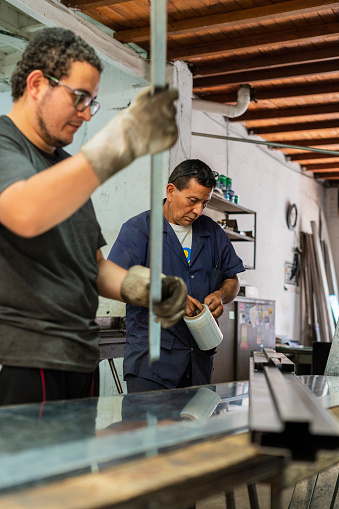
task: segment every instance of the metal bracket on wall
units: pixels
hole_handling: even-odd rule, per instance
[[[339,423],[321,403],[302,383],[295,374],[291,371],[293,363],[282,354],[278,354],[273,350],[264,350],[264,354],[254,352],[254,357],[250,361],[249,386],[250,403],[249,414],[249,425],[253,442],[257,443],[262,446],[274,447],[290,451],[294,460],[309,461],[314,461],[318,451],[324,449],[334,450],[339,447]]]

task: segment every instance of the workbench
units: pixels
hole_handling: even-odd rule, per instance
[[[312,373],[312,354],[313,350],[312,346],[307,346],[293,347],[281,345],[276,345],[275,348],[276,352],[285,354],[295,365],[295,371],[297,375],[307,375]]]
[[[325,469],[339,461],[339,456],[328,453],[317,462],[296,468],[287,457],[278,452],[266,451],[250,443],[250,436],[247,432],[248,382],[235,382],[194,388],[58,402],[7,407],[0,408],[0,503],[2,509],[48,509],[150,508],[173,509],[187,506],[202,498],[222,492],[231,492],[237,486],[244,483],[268,482],[272,489],[272,508],[279,509],[281,490],[320,469]],[[329,388],[324,377],[310,377],[304,382],[322,397],[328,397]],[[183,419],[188,415],[198,415],[202,406],[212,413],[193,420]]]

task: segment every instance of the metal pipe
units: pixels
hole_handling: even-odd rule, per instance
[[[228,118],[233,118],[238,117],[245,113],[247,109],[250,102],[251,91],[251,87],[248,83],[240,86],[237,97],[237,104],[225,104],[217,102],[194,98],[192,100],[192,109],[198,111],[209,113],[213,113],[222,115]]]
[[[151,204],[150,227],[150,262],[151,274],[149,308],[149,362],[150,364],[160,358],[160,341],[161,327],[160,323],[156,321],[156,316],[154,310],[155,305],[161,301],[161,284],[163,241],[163,216],[162,205],[164,153],[152,155],[151,162]],[[165,86],[166,45],[167,33],[167,0],[157,0],[151,2],[151,74],[152,94],[156,93],[157,89]]]

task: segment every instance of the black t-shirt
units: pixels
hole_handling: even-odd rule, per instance
[[[32,238],[23,238],[13,233],[0,224],[0,364],[12,366],[33,367],[89,372],[94,370],[99,360],[98,337],[98,329],[95,318],[98,302],[96,251],[105,244],[90,200],[69,218],[47,232]],[[8,117],[0,116],[0,193],[14,182],[26,179],[70,156],[63,150],[57,148],[53,156],[40,150],[27,139]]]

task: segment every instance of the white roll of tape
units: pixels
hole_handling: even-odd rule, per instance
[[[184,320],[188,327],[198,346],[202,350],[209,350],[219,345],[223,339],[223,335],[216,321],[210,311],[207,305],[204,304],[204,309],[197,315],[193,317],[184,316]]]
[[[206,387],[201,387],[188,403],[185,406],[180,413],[180,418],[186,418],[194,420],[198,420],[210,417],[217,407],[220,401],[221,401],[221,397],[217,393]]]

